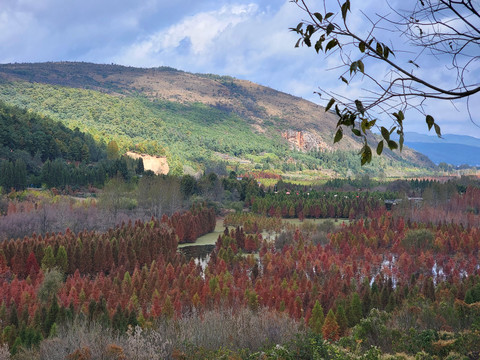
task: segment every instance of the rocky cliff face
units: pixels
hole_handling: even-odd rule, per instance
[[[297,150],[301,151],[306,152],[314,150],[329,150],[332,148],[326,144],[321,137],[312,132],[308,131],[297,131],[289,129],[281,133],[282,137],[288,141],[291,147]]]

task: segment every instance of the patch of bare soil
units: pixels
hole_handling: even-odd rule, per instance
[[[164,174],[168,174],[169,170],[169,166],[166,157],[154,156],[145,154],[141,154],[129,151],[125,154],[134,159],[143,158],[144,169],[153,171],[156,175]]]

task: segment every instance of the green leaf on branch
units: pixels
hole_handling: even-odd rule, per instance
[[[334,143],[336,143],[340,141],[342,139],[343,135],[343,131],[341,127],[337,130],[337,131],[334,138]]]
[[[335,99],[333,98],[331,98],[327,105],[325,109],[325,112],[329,111],[330,109],[333,105],[335,103]]]
[[[402,111],[401,110],[397,113],[393,113],[393,114],[397,121],[401,123],[404,119],[404,115]]]
[[[398,148],[398,144],[394,141],[392,140],[388,140],[387,143],[390,150],[394,150]]]
[[[318,54],[319,50],[323,50],[323,46],[322,45],[325,40],[325,35],[323,34],[316,43],[315,45],[315,49]]]
[[[390,140],[390,133],[386,128],[382,126],[381,129],[381,133],[383,138],[388,141]]]
[[[430,130],[434,124],[434,119],[431,115],[427,115],[426,118],[426,122],[428,126],[428,130]]]
[[[361,41],[359,45],[359,49],[363,54],[365,51],[366,47],[366,43],[362,41]]]
[[[358,68],[363,74],[364,72],[364,65],[362,61],[360,60],[357,61]]]
[[[403,149],[404,139],[403,131],[400,135],[399,140],[400,151],[404,150]]]
[[[441,137],[441,130],[439,125],[438,124],[434,124],[435,131],[438,137]]]
[[[360,130],[356,129],[352,129],[352,134],[353,132],[356,136],[360,137],[358,136],[361,136],[361,134]]]
[[[357,99],[356,101],[355,99],[355,104],[358,112],[362,114],[363,115],[364,115],[365,109],[361,101]]]
[[[381,141],[378,143],[376,151],[378,155],[381,155],[383,151],[384,143],[383,139],[382,141]]]
[[[330,34],[334,29],[335,28],[333,24],[331,23],[329,23],[326,29],[326,32],[327,36],[330,35]]]
[[[357,62],[352,62],[352,64],[350,66],[350,74],[351,76],[352,72],[356,72],[357,70]]]
[[[335,111],[338,116],[341,117],[341,113],[339,108],[338,105],[335,105]]]
[[[387,59],[388,59],[389,53],[390,53],[390,49],[386,46],[384,46],[384,58]]]
[[[342,81],[348,85],[349,84],[347,79],[344,77],[342,76],[340,77]]]
[[[325,20],[334,15],[332,12],[330,12],[326,14],[324,18]]]
[[[330,40],[326,46],[325,51],[326,52],[330,50],[335,47],[335,46],[339,44],[338,43],[337,39],[334,39]]]
[[[323,18],[321,14],[317,12],[315,12],[314,15],[319,21],[321,23],[323,20]]]
[[[367,128],[368,130],[368,125],[369,123],[367,119],[362,119],[361,126],[362,132],[365,133],[366,133]]]
[[[372,158],[372,153],[371,148],[367,145],[366,145],[362,148],[361,155],[361,164],[362,166],[367,163],[370,163]]]
[[[356,119],[356,115],[352,114],[348,114],[350,115],[346,115],[345,118],[344,122],[346,126],[354,126],[355,121]]]
[[[342,16],[342,17],[345,22],[347,14],[348,10],[350,10],[350,1],[348,0],[341,6]]]
[[[370,130],[375,124],[377,120],[375,119],[370,121],[367,123],[367,124],[366,128]]]

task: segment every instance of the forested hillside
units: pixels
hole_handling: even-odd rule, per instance
[[[0,66],[0,100],[60,121],[68,127],[90,133],[98,141],[116,140],[121,150],[134,150],[155,155],[166,155],[173,174],[182,174],[185,163],[196,169],[204,169],[206,164],[227,160],[247,168],[276,169],[282,171],[317,170],[347,175],[347,169],[352,173],[377,173],[386,171],[397,174],[429,168],[433,164],[419,154],[407,149],[401,154],[389,152],[383,157],[374,159],[373,165],[361,167],[356,153],[362,145],[349,136],[339,145],[332,145],[336,120],[334,116],[313,103],[248,82],[214,75],[198,75],[181,72],[170,68],[138,69],[111,65],[98,65],[82,63],[48,63],[43,64],[13,64]]]
[[[129,178],[128,167],[135,167],[138,161],[121,158],[114,154],[107,158],[107,145],[103,142],[95,141],[90,134],[82,132],[76,127],[72,130],[61,123],[31,111],[8,105],[0,101],[0,185],[6,192],[11,189],[22,190],[28,185],[37,186],[59,187],[72,186],[103,185],[107,177],[112,177],[118,174],[125,178]]]
[[[1,158],[14,158],[20,156],[18,153],[23,151],[29,154],[33,159],[36,155],[40,161],[53,160],[61,156],[64,160],[84,162],[96,162],[106,157],[106,148],[105,144],[97,143],[90,134],[80,132],[78,128],[72,130],[66,127],[61,123],[39,115],[30,111],[26,111],[17,107],[9,106],[0,101],[0,132]]]

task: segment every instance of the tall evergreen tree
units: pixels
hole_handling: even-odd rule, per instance
[[[310,328],[314,333],[319,334],[321,333],[323,324],[324,322],[324,316],[323,309],[319,301],[317,300],[316,299],[311,315],[309,319],[308,324]]]
[[[345,310],[342,304],[341,304],[337,306],[337,310],[335,315],[337,323],[339,326],[339,336],[343,336],[348,328],[348,321]]]
[[[355,292],[353,295],[349,305],[347,309],[347,314],[348,326],[351,327],[355,326],[359,322],[362,317],[362,304],[359,295]]]
[[[41,262],[41,266],[44,272],[45,271],[54,268],[56,263],[54,253],[52,248],[50,245],[46,247],[44,251],[44,255]]]
[[[60,245],[57,251],[57,253],[55,259],[55,264],[59,270],[65,274],[67,272],[68,268],[68,259],[66,250],[64,246]]]

